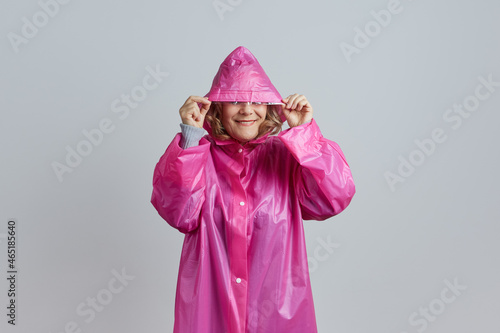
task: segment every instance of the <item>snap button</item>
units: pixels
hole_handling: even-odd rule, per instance
[[[243,202],[244,201],[240,202],[240,206],[244,206],[246,204]]]
[[[236,283],[241,283],[241,278],[237,278],[236,281]]]
[[[241,153],[243,150],[240,148],[238,151],[238,153]]]

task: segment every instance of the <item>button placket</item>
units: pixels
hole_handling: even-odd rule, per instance
[[[242,184],[242,177],[244,170],[244,149],[238,147],[237,154],[233,157],[235,166],[236,164],[238,168],[231,178],[232,192],[232,205],[233,215],[230,224],[230,233],[228,247],[229,247],[230,267],[230,292],[235,304],[233,317],[230,326],[239,332],[245,330],[239,325],[244,325],[246,316],[248,296],[247,282],[248,280],[247,236],[247,216],[248,204],[245,190]]]

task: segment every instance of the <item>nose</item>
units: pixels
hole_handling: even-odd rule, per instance
[[[253,111],[252,106],[254,106],[250,103],[244,103],[240,108],[239,113],[244,114],[251,114]]]

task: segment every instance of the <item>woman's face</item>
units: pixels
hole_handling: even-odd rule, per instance
[[[243,143],[247,142],[257,137],[260,125],[263,123],[266,117],[267,109],[267,105],[263,104],[242,102],[238,103],[224,102],[222,105],[222,124],[229,135],[233,138]]]

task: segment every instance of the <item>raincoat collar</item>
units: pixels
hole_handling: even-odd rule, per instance
[[[226,140],[219,139],[212,136],[210,130],[206,130],[209,132],[209,139],[219,146],[223,146],[224,149],[230,151],[236,151],[240,149],[240,148],[245,149],[252,149],[256,146],[266,141],[270,134],[269,132],[255,139],[249,141],[244,144],[242,144],[237,140],[233,138]]]

